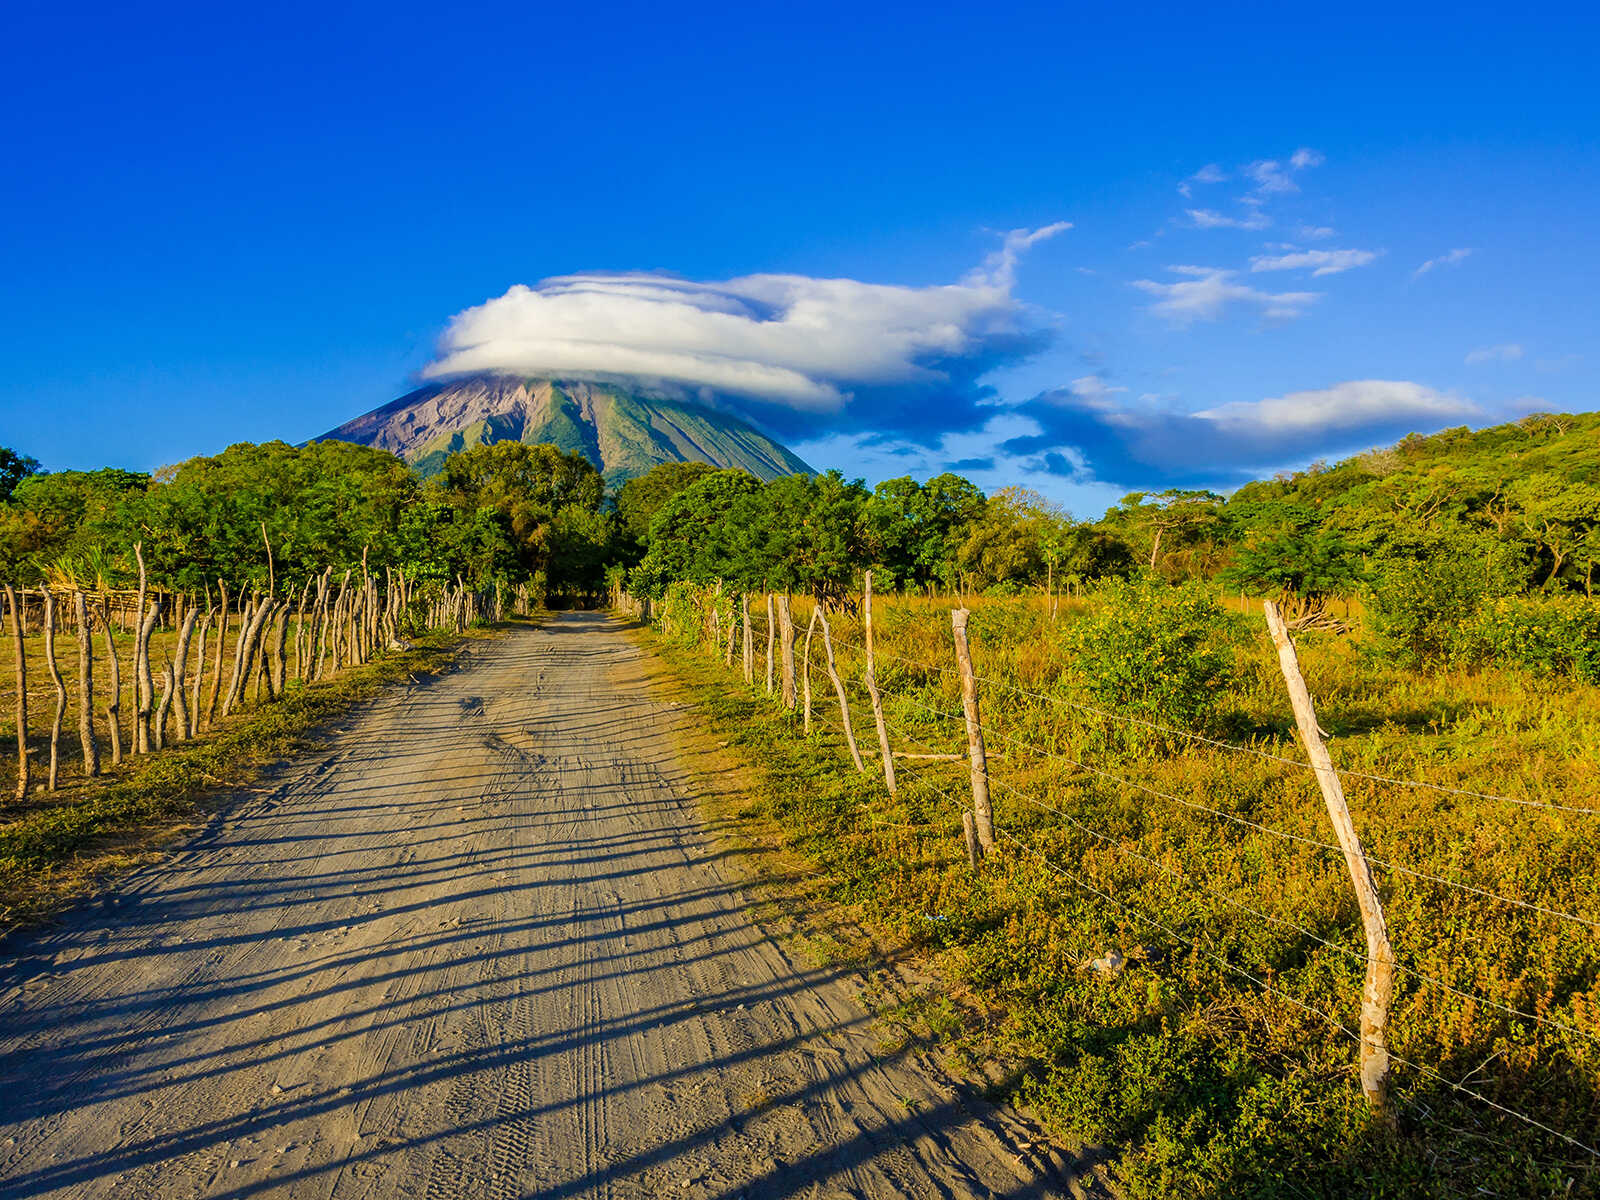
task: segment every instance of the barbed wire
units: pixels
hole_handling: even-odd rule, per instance
[[[1180,727],[1129,715],[1064,697],[1033,691],[989,676],[974,674],[978,684],[1116,722],[1142,728],[1315,773],[1316,768],[1308,761],[1216,738]],[[1555,802],[1515,797],[1427,781],[1336,767],[1341,777],[1504,803],[1522,807],[1567,813],[1600,816],[1600,807],[1562,804]],[[957,670],[930,663],[920,663],[875,646],[873,656],[890,658],[921,670],[930,670],[959,677]],[[835,637],[835,642],[864,653],[864,645]]]
[[[1136,920],[1147,922],[1181,943],[1280,1000],[1320,1020],[1359,1045],[1362,1037],[1333,1015],[1301,1001],[1181,933],[1148,912],[1141,911],[1060,866],[1028,842],[1002,829],[996,835],[1022,849],[1050,871],[1126,912]],[[1232,898],[1125,845],[1113,837],[1080,822],[1069,813],[1031,798],[1013,785],[985,771],[986,779],[1035,809],[1055,815],[1086,834],[1109,844],[1117,851],[1153,867],[1172,878],[1185,882],[1237,909],[1295,931],[1328,948],[1356,958],[1365,957],[1358,952],[1324,938],[1299,925]],[[1419,1063],[1389,1051],[1390,1060],[1598,1159],[1599,1149]],[[1071,758],[1019,741],[993,729],[983,731],[1034,753],[1201,810],[1249,825],[1277,836],[1344,853],[1336,846],[1258,825],[1088,766]],[[1587,1037],[1596,1037],[1594,1032],[1534,1014],[1456,988],[1430,975],[1396,964],[1399,971],[1465,999],[1484,1004],[1508,1014]],[[1375,859],[1375,865],[1599,929],[1600,923]],[[965,716],[942,711],[913,700],[912,704],[934,715],[965,722]],[[918,770],[905,770],[915,783],[932,786],[935,781]],[[895,729],[900,741],[932,748],[928,743]],[[817,718],[832,725],[824,707]],[[845,712],[860,715],[852,709],[847,694]]]

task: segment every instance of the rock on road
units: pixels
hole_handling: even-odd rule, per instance
[[[233,801],[204,830],[45,931],[17,936],[0,949],[0,1195],[7,1197],[482,1197],[1045,1196],[1066,1188],[1005,1121],[921,1061],[887,1051],[845,974],[793,958],[748,915],[735,872],[709,838],[675,732],[692,718],[650,681],[654,661],[610,617],[577,612],[472,645],[456,669],[416,686],[395,688],[351,718],[323,751],[279,774],[271,791]]]

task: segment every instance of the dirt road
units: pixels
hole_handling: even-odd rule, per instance
[[[337,733],[329,750],[281,775],[270,792],[238,801],[159,866],[143,870],[51,930],[0,946],[0,1195],[7,1197],[492,1197],[1039,1196],[1066,1188],[1002,1117],[971,1102],[925,1062],[887,1053],[849,978],[795,958],[750,919],[733,870],[703,829],[696,790],[713,785],[682,762],[673,731],[692,717],[647,682],[651,660],[609,617],[570,614],[472,647],[456,672],[387,695]]]

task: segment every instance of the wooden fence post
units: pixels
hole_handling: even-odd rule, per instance
[[[43,588],[44,606],[44,648],[47,668],[56,694],[56,705],[50,737],[47,789],[52,792],[57,789],[59,769],[59,743],[67,702],[67,689],[57,663],[55,649],[55,637],[57,625],[55,598],[48,585]]]
[[[86,599],[82,590],[74,590],[74,617],[76,625],[79,663],[79,729],[84,771],[90,777],[98,776],[100,770],[98,749],[93,732],[93,636]]]
[[[870,698],[882,760],[886,787],[891,796],[896,795],[897,789],[892,752],[882,706],[880,693],[876,682],[872,617],[872,572],[868,569],[864,572],[863,589],[863,604],[865,663],[865,682]]]
[[[836,667],[828,620],[819,601],[818,610],[823,636],[826,662],[830,678],[834,685],[840,706],[844,734],[853,761],[858,772],[865,773],[866,769],[856,742],[846,692]]]
[[[1380,897],[1346,802],[1341,783],[1326,748],[1309,692],[1299,669],[1296,653],[1283,619],[1273,601],[1263,601],[1263,610],[1274,642],[1299,731],[1334,826],[1358,900],[1368,951],[1361,1010],[1360,1067],[1361,1086],[1374,1116],[1385,1122],[1393,1119],[1386,1099],[1389,1065],[1386,1037],[1389,1003],[1392,996],[1395,961]]]
[[[214,657],[212,682],[209,691],[204,724],[206,728],[210,727],[215,717],[222,680],[222,671],[224,659],[224,647],[229,623],[230,603],[225,583],[219,577],[220,607],[217,640]]]
[[[16,694],[16,726],[18,761],[16,796],[18,802],[25,800],[30,780],[30,767],[27,740],[27,683],[23,617],[17,594],[12,585],[6,583],[4,590],[12,618],[15,656]]]
[[[120,765],[123,757],[123,750],[120,721],[121,705],[121,670],[112,631],[112,612],[108,596],[101,596],[101,609],[104,627],[106,652],[110,667],[109,694],[106,706],[111,747],[112,766]]]
[[[779,624],[781,671],[781,699],[784,707],[792,712],[796,705],[796,692],[794,666],[794,628],[790,607],[790,598],[787,592],[778,596],[777,601]]]
[[[767,624],[766,663],[766,694],[770,696],[774,691],[774,655],[776,635],[776,627],[774,611],[774,602],[772,594],[768,592],[766,596]]]
[[[988,785],[986,759],[976,681],[971,659],[967,635],[968,610],[964,608],[952,609],[952,622],[957,660],[961,677],[964,716],[969,749],[971,787],[973,798],[973,815],[981,851],[986,855],[993,851],[994,841],[992,813]]]
[[[821,606],[814,603],[805,638],[802,661],[803,705],[803,731],[806,736],[810,736],[812,721],[812,695],[809,670],[810,666],[810,653],[813,631],[816,626]]]
[[[754,681],[753,666],[753,633],[750,620],[749,601],[749,592],[741,592],[741,612],[743,629],[742,644],[742,664],[744,681],[749,686],[753,686]]]

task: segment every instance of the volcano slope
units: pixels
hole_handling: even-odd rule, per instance
[[[887,1052],[847,973],[798,962],[747,913],[735,867],[713,841],[697,802],[707,787],[728,786],[688,765],[679,743],[693,716],[653,684],[654,658],[610,617],[577,612],[475,644],[452,673],[389,693],[335,734],[322,754],[284,769],[270,789],[232,803],[201,833],[45,932],[19,936],[0,949],[0,1195],[17,1196],[221,1197],[1044,1196],[1071,1187],[1010,1122],[906,1052]]]

